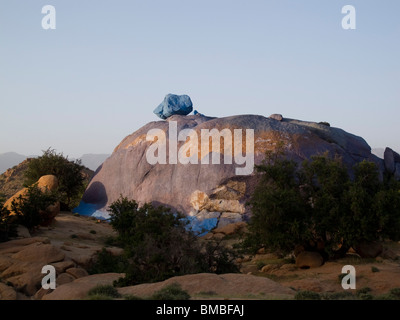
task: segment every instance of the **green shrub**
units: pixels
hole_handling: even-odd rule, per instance
[[[364,287],[356,291],[356,295],[359,299],[364,300],[372,300],[373,298],[373,297],[369,292],[373,291],[368,287]]]
[[[206,272],[223,273],[240,271],[234,262],[236,258],[234,251],[222,246],[220,241],[210,241],[202,243],[195,234],[186,228],[187,224],[182,215],[170,212],[170,209],[162,206],[154,206],[150,204],[145,204],[141,207],[133,200],[129,200],[121,196],[118,200],[111,204],[109,209],[111,217],[110,221],[112,228],[118,232],[116,242],[123,247],[126,259],[125,270],[120,271],[126,273],[125,277],[118,280],[117,285],[122,286],[131,285],[140,283],[161,281],[174,276],[192,273]]]
[[[167,286],[166,286],[153,294],[149,299],[152,300],[188,300],[190,299],[190,295],[184,290],[181,287],[178,283],[173,283]]]
[[[380,271],[379,268],[378,268],[374,266],[372,266],[371,269],[372,272],[375,273]]]
[[[96,274],[113,272],[118,273],[123,273],[127,270],[129,263],[127,259],[123,256],[115,256],[106,250],[106,248],[102,248],[102,250],[95,256],[95,261],[88,270],[89,274]]]
[[[328,293],[322,294],[322,298],[325,300],[353,300],[357,298],[350,292],[348,291],[342,291],[344,292],[340,292]]]
[[[54,204],[58,199],[55,193],[46,191],[45,193],[39,188],[35,185],[28,187],[27,194],[24,196],[21,195],[17,198],[13,200],[11,205],[11,209],[17,216],[17,222],[22,225],[26,227],[31,231],[36,227],[48,221],[49,217],[47,216],[46,211],[47,207]]]
[[[311,291],[306,290],[304,291],[298,291],[295,295],[295,300],[321,300],[321,295],[318,293]]]
[[[111,299],[114,298],[120,298],[121,296],[116,288],[110,285],[99,285],[93,288],[88,292],[88,296],[91,297],[96,297],[96,299],[103,297]]]
[[[388,292],[395,297],[397,298],[395,299],[400,299],[400,288],[393,288]]]
[[[323,243],[326,257],[339,257],[344,255],[349,249],[364,241],[378,241],[383,238],[398,240],[400,225],[400,183],[389,177],[380,182],[377,164],[365,160],[358,163],[352,168],[354,177],[350,178],[349,170],[339,157],[331,158],[328,154],[312,156],[310,160],[305,160],[301,166],[286,157],[281,143],[275,152],[268,151],[262,164],[254,166],[260,179],[249,201],[252,216],[248,226],[249,231],[243,242],[244,247],[253,251],[263,246],[282,253],[290,253],[296,245],[303,245],[308,251],[316,250],[316,243]]]
[[[321,121],[323,122],[319,122],[319,124],[324,125],[330,127],[330,123],[329,122]]]

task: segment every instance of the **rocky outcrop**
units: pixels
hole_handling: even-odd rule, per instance
[[[387,172],[394,175],[396,179],[400,180],[400,156],[398,153],[387,147],[384,152],[384,162],[385,168]]]
[[[238,175],[236,169],[248,166],[253,170],[253,164],[242,159],[241,164],[234,156],[240,153],[254,159],[254,164],[261,164],[267,150],[274,150],[278,143],[282,142],[288,157],[298,162],[324,152],[341,156],[345,165],[351,170],[354,164],[365,159],[377,163],[381,173],[385,170],[383,160],[371,154],[371,148],[362,138],[340,129],[317,123],[290,119],[276,116],[270,118],[258,115],[241,115],[222,118],[213,118],[198,114],[185,116],[173,115],[165,121],[158,121],[149,123],[127,137],[117,146],[112,154],[97,171],[84,194],[81,204],[75,211],[81,214],[108,217],[107,210],[109,205],[122,195],[135,200],[140,204],[151,202],[168,206],[189,216],[194,220],[202,220],[210,227],[238,221],[247,221],[250,213],[246,203],[257,182],[257,177],[255,173]],[[151,164],[146,156],[154,150],[157,139],[147,133],[151,130],[157,130],[165,133],[164,141],[167,145],[165,163]],[[173,153],[175,141],[177,151],[186,146],[186,156],[198,162],[181,163]],[[181,141],[171,134],[170,127],[176,124],[177,132],[191,129],[191,135],[183,137]],[[200,149],[202,129],[208,131],[210,135],[208,148]],[[247,135],[246,129],[254,130],[254,149],[251,148],[251,141],[246,139]],[[234,135],[236,129],[242,133],[241,145],[235,144]],[[233,134],[230,140],[220,139],[224,129]],[[224,160],[231,155],[231,163]],[[211,161],[219,158],[219,165]]]
[[[173,277],[162,282],[143,284],[120,288],[118,290],[120,294],[137,296],[143,298],[151,296],[155,292],[173,283],[177,283],[192,296],[200,295],[206,293],[212,294],[215,297],[221,296],[242,298],[257,295],[262,296],[266,299],[270,298],[281,299],[286,299],[294,296],[295,291],[289,288],[284,287],[276,282],[264,277],[258,277],[253,275],[239,274],[219,274],[202,273],[196,274]]]
[[[20,190],[24,188],[24,182],[25,178],[24,174],[28,167],[32,159],[28,158],[16,166],[6,170],[3,174],[0,175],[0,194],[4,195],[7,200]]]
[[[104,246],[104,239],[116,235],[108,223],[99,223],[94,219],[85,217],[75,216],[70,213],[61,212],[55,219],[50,227],[39,227],[35,232],[35,237],[19,238],[0,243],[0,299],[34,299],[39,300],[54,290],[41,288],[41,282],[45,274],[40,273],[45,265],[52,265],[56,272],[56,287],[60,286],[88,276],[87,270],[92,266],[92,262],[96,259],[97,254]],[[106,247],[107,251],[114,255],[119,255],[123,254],[123,249],[115,247]],[[17,296],[13,295],[14,290]]]

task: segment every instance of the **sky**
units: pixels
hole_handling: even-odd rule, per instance
[[[220,117],[242,114],[268,115],[280,112],[284,117],[317,122],[324,121],[364,138],[371,147],[389,147],[400,151],[400,1],[396,0],[301,0],[145,0],[84,0],[0,0],[0,153],[13,151],[26,155],[39,154],[50,147],[72,158],[87,153],[111,153],[123,138],[149,122],[160,120],[152,113],[168,93],[190,95],[194,108],[205,115]],[[42,28],[42,8],[50,4],[56,9],[56,30]],[[356,29],[342,29],[342,8],[350,4],[356,9]]]

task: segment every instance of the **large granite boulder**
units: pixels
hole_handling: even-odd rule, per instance
[[[239,222],[241,216],[243,221],[247,221],[250,214],[249,208],[245,205],[257,182],[258,176],[253,172],[253,164],[259,164],[264,159],[266,150],[273,150],[279,142],[283,142],[288,157],[299,162],[312,156],[326,151],[333,155],[340,155],[350,171],[354,164],[365,159],[374,161],[383,173],[384,167],[383,160],[372,154],[370,146],[361,138],[340,129],[316,123],[283,118],[279,121],[259,115],[242,115],[220,118],[213,118],[198,114],[185,116],[175,115],[170,117],[165,121],[150,122],[122,140],[113,153],[98,169],[83,196],[81,204],[75,211],[81,214],[108,218],[107,207],[122,195],[135,200],[141,204],[148,202],[165,205],[182,212],[189,216],[191,220],[199,222],[198,229],[216,227],[220,221],[222,225]],[[167,148],[162,163],[154,163],[153,159],[148,160],[148,155],[153,153],[156,142],[165,142]],[[229,138],[219,139],[224,129],[235,134],[235,128],[243,133],[242,139],[235,140],[234,134]],[[192,162],[186,163],[178,162],[175,152],[181,149]],[[209,130],[211,143],[204,148],[200,138],[203,131]],[[175,128],[179,134],[183,132],[190,134],[177,139],[176,134],[172,134],[171,128]],[[246,139],[252,136],[245,129],[254,129],[254,139]],[[234,157],[239,154],[245,156],[246,162]],[[166,135],[154,138],[153,132],[162,133]],[[225,158],[231,154],[231,163]],[[239,171],[247,166],[249,170]],[[219,160],[219,164],[215,164],[214,160]]]
[[[181,95],[167,94],[162,103],[153,111],[156,115],[162,119],[166,119],[173,115],[187,115],[193,110],[192,106],[192,102],[189,96],[185,95]]]

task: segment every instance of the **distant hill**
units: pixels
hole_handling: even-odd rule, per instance
[[[11,168],[17,165],[26,159],[27,159],[27,156],[19,154],[15,152],[9,152],[1,154],[0,155],[0,173],[4,173],[7,169]]]
[[[78,159],[81,159],[83,165],[88,168],[94,171],[111,155],[109,154],[84,154]]]

